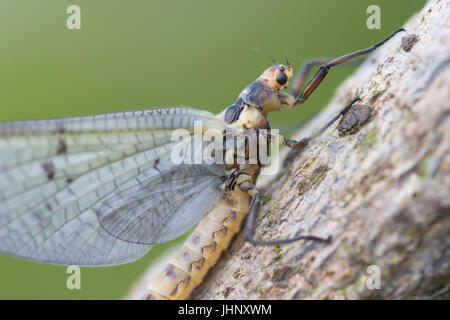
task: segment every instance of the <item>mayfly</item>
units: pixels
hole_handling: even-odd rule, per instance
[[[282,144],[297,150],[305,148],[311,140],[317,137],[359,100],[355,99],[314,134],[297,142],[270,131],[268,112],[292,108],[305,102],[333,67],[374,50],[403,29],[398,29],[384,40],[368,48],[333,59],[315,59],[307,62],[294,79],[290,94],[280,91],[286,87],[294,72],[286,59],[286,65],[275,63],[241,92],[236,102],[217,115],[204,111],[183,107],[156,108],[138,111],[59,119],[0,123],[0,251],[6,254],[43,263],[90,266],[107,266],[127,263],[140,258],[155,245],[178,237],[197,224],[198,226],[178,253],[169,263],[166,269],[150,283],[145,299],[186,299],[227,247],[233,235],[240,230],[242,221],[248,216],[244,232],[246,240],[256,245],[280,244],[303,239],[326,242],[330,240],[330,236],[296,235],[286,239],[266,240],[254,239],[254,232],[261,202],[255,182],[263,164],[258,158],[252,162],[238,162],[236,140],[252,130],[256,132],[257,150],[262,142]],[[211,130],[225,137],[216,152],[223,151],[223,162],[198,161],[188,162],[186,157],[175,163],[172,158],[175,148],[188,153],[200,141],[195,131],[195,124],[201,124],[201,133]],[[172,140],[172,133],[179,128],[192,139],[188,142]],[[321,66],[301,91],[307,75],[314,65]],[[244,138],[244,161],[250,158],[248,146],[250,139]],[[226,137],[225,132],[232,132],[232,138]],[[201,142],[200,149],[206,149]]]

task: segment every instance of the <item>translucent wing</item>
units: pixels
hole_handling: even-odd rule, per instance
[[[93,208],[97,215],[101,226],[113,236],[125,241],[143,244],[153,244],[168,241],[184,233],[197,223],[210,210],[221,194],[220,186],[222,179],[217,173],[205,166],[199,165],[182,165],[171,168],[166,172],[162,171],[158,174],[150,170],[141,174],[138,178],[131,181]]]
[[[225,125],[210,113],[193,109],[180,108],[165,108],[64,119],[0,123],[0,252],[37,261],[60,264],[97,265],[112,265],[129,262],[139,258],[151,248],[152,244],[172,239],[191,227],[206,213],[217,195],[221,167],[175,165],[168,161],[170,151],[176,142],[171,141],[172,129],[184,128],[192,133],[195,121],[199,121],[206,127],[220,129]],[[199,211],[188,210],[186,203],[192,201]],[[184,219],[185,225],[179,222]]]

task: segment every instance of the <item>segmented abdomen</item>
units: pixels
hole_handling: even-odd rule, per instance
[[[240,230],[242,222],[248,213],[249,209],[250,198],[248,194],[236,188],[233,192],[231,199],[221,199],[201,221],[190,237],[186,241],[180,251],[170,260],[165,268],[150,284],[147,289],[144,299],[169,299],[173,300],[186,299],[195,287],[201,283],[205,275],[210,268],[214,266],[223,251],[227,248],[232,237]]]

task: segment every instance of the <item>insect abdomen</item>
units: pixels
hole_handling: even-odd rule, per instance
[[[233,236],[240,230],[241,224],[248,212],[250,199],[249,195],[245,192],[237,190],[232,193],[232,200],[221,199],[201,221],[194,231],[184,244],[180,251],[170,260],[165,268],[150,284],[143,299],[169,299],[174,300],[185,299],[189,296],[193,289],[201,283],[205,275],[210,268],[214,266],[221,254],[228,246]]]

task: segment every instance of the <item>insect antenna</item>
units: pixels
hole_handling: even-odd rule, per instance
[[[289,66],[290,66],[290,64],[287,57],[287,54],[283,55],[285,56],[286,65]]]
[[[265,52],[259,48],[254,47],[253,49],[259,53],[265,56],[271,60],[274,64],[277,64],[276,60]]]

